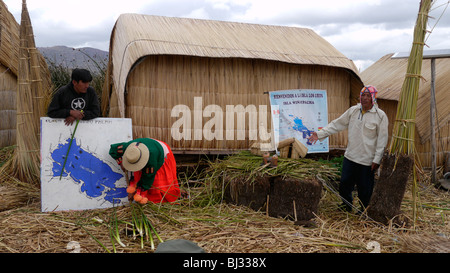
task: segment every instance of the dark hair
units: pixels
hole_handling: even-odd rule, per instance
[[[92,78],[91,74],[88,70],[84,69],[79,69],[77,68],[72,71],[72,80],[74,80],[77,82],[79,82],[81,80],[83,82],[91,82],[93,78]]]

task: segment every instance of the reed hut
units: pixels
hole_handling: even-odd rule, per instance
[[[378,97],[378,104],[387,114],[390,122],[389,127],[389,136],[392,136],[393,123],[396,117],[397,105],[407,69],[408,58],[396,58],[393,53],[384,56],[375,63],[361,73],[361,77],[364,83],[376,86],[379,92]],[[435,84],[436,110],[436,165],[440,166],[444,165],[445,159],[445,154],[449,152],[450,148],[450,107],[447,106],[450,99],[450,80],[450,57],[440,58],[435,60],[436,73]],[[426,168],[431,167],[431,129],[430,124],[431,62],[430,58],[424,58],[422,66],[422,80],[420,86],[417,105],[416,124],[415,148],[422,167]]]
[[[8,11],[7,7],[3,1],[0,1],[0,115],[3,119],[0,123],[0,148],[13,145],[16,143],[16,98],[19,57],[19,25],[12,14]]]
[[[111,34],[108,68],[102,98],[103,116],[129,118],[133,119],[133,138],[150,137],[162,140],[169,144],[175,153],[224,153],[248,148],[261,138],[259,134],[256,140],[250,136],[252,129],[258,133],[271,131],[269,91],[297,89],[318,89],[327,90],[329,120],[335,119],[356,101],[363,85],[354,63],[311,29],[292,27],[263,25],[133,14],[123,14],[118,19]],[[346,132],[330,138],[330,148],[345,148],[347,143]],[[251,115],[258,118],[257,122],[248,122]],[[245,127],[236,127],[242,120],[246,121]],[[204,134],[208,130],[215,134],[212,138]],[[245,138],[239,138],[244,132]]]

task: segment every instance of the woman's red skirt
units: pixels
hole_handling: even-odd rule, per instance
[[[165,145],[168,152],[165,159],[164,163],[161,167],[157,172],[155,176],[154,182],[152,186],[148,191],[147,196],[148,200],[154,203],[175,202],[180,196],[180,190],[177,178],[176,163],[174,156],[170,148],[165,142],[159,141],[161,145]]]

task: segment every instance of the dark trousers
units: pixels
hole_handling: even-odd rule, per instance
[[[359,199],[363,208],[367,208],[373,191],[374,183],[374,171],[371,170],[371,166],[365,166],[354,162],[344,158],[339,189],[339,192],[347,210],[351,212],[351,205],[353,204],[353,200],[352,193],[356,184]]]

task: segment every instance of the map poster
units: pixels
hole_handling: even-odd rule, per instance
[[[122,119],[100,118],[79,122],[71,146],[70,143],[72,134],[76,126],[75,122],[70,126],[66,126],[63,119],[53,119],[45,117],[40,120],[41,126],[41,211],[46,212],[68,210],[79,210],[107,208],[128,203],[126,190],[127,186],[124,173],[116,162],[109,154],[110,145],[115,143],[132,141],[132,124],[131,119]],[[66,155],[67,159],[64,166]],[[67,152],[70,146],[69,154]]]
[[[277,91],[269,92],[271,105],[273,127],[275,147],[277,147],[279,142],[289,138],[295,137],[308,148],[308,153],[318,153],[329,152],[329,148],[328,137],[322,142],[318,142],[314,145],[308,142],[308,138],[312,132],[320,130],[328,124],[327,94],[325,90],[287,90],[283,91]]]

